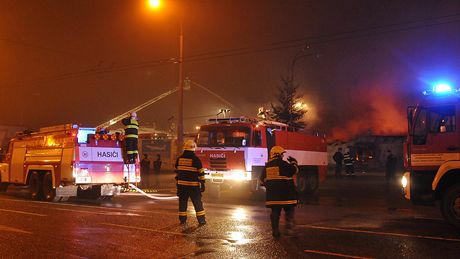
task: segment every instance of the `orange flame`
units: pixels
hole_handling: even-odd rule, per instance
[[[357,136],[358,135],[370,132],[377,135],[404,135],[407,130],[407,126],[405,105],[394,91],[386,84],[364,88],[364,90],[358,92],[355,99],[351,103],[360,107],[359,112],[361,114],[353,114],[353,118],[344,125],[340,127],[333,128],[331,132],[332,139],[343,140],[348,140]]]

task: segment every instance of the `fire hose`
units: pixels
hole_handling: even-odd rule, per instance
[[[151,199],[158,200],[174,200],[179,198],[175,196],[166,196],[168,197],[158,195],[154,195],[145,193],[144,191],[137,187],[133,184],[129,184],[129,186],[138,192]]]

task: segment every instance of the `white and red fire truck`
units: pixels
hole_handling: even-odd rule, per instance
[[[434,205],[435,201],[439,201],[442,214],[447,221],[460,229],[460,111],[460,92],[445,84],[438,84],[429,92],[425,92],[425,97],[417,107],[409,107],[408,111],[409,133],[405,145],[405,162],[406,172],[401,180],[405,196],[415,204],[429,204]]]
[[[208,124],[200,127],[197,142],[198,147],[196,153],[201,160],[205,169],[205,177],[212,186],[218,186],[218,190],[225,186],[240,186],[242,182],[249,183],[252,191],[257,191],[260,187],[259,179],[262,169],[269,158],[269,149],[276,145],[282,146],[286,151],[285,157],[292,156],[298,160],[300,171],[296,178],[296,184],[301,195],[313,192],[326,177],[327,165],[327,152],[326,141],[324,137],[304,134],[299,132],[290,131],[288,125],[278,122],[241,117],[239,118],[211,119]]]
[[[32,199],[38,199],[50,201],[56,198],[79,196],[87,198],[109,198],[119,193],[123,184],[140,182],[139,164],[124,164],[122,145],[123,134],[111,134],[97,133],[95,128],[82,128],[75,124],[66,124],[64,125],[42,128],[37,132],[29,132],[19,133],[10,141],[8,151],[4,160],[0,165],[0,191],[5,191],[9,184],[22,185],[28,186],[29,194]]]

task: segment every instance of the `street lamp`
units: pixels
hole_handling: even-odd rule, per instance
[[[180,25],[179,48],[179,59],[176,61],[179,65],[179,72],[178,79],[179,77],[178,93],[179,97],[178,102],[179,100],[178,111],[177,135],[177,153],[179,154],[182,149],[183,141],[183,112],[184,94],[183,61],[183,19],[184,18],[180,17]],[[148,0],[147,4],[150,9],[158,9],[161,5],[161,0]]]
[[[152,9],[156,9],[160,7],[161,3],[161,1],[159,0],[148,0],[147,3],[148,6]]]

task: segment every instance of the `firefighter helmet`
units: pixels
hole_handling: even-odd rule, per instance
[[[282,157],[282,156],[285,152],[284,148],[283,148],[280,146],[275,146],[271,148],[270,153],[270,159],[272,159],[278,157]]]
[[[197,146],[195,142],[192,140],[187,140],[184,144],[184,150],[187,151],[195,151]]]

